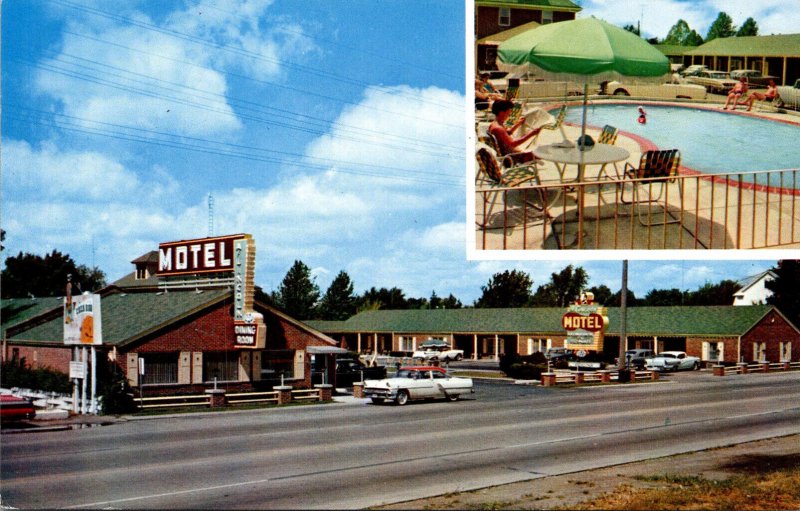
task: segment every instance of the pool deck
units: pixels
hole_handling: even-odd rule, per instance
[[[683,194],[684,213],[682,223],[648,227],[644,227],[631,214],[630,206],[619,207],[617,200],[618,187],[606,186],[598,193],[585,193],[583,249],[627,249],[642,250],[762,248],[800,249],[800,204],[790,195],[750,188],[741,189],[707,179],[692,179]],[[565,202],[559,200],[558,207],[549,209],[551,218],[549,222],[529,216],[526,223],[520,222],[504,229],[497,218],[491,218],[485,234],[480,226],[476,230],[476,250],[512,250],[577,249],[576,201],[573,194],[567,194],[570,198]],[[656,147],[648,141],[621,131],[615,144],[629,150],[629,163],[637,165],[643,151]],[[794,112],[788,113],[761,111],[756,106],[748,113],[743,106],[730,115],[751,115],[800,125],[800,115]],[[507,205],[503,204],[501,193],[494,210],[519,211],[522,207],[522,192],[507,193]],[[634,104],[673,105],[721,110],[721,102],[689,103],[651,102],[636,100]],[[559,175],[554,163],[546,162],[539,169],[543,184],[559,183]],[[561,141],[561,132],[544,130],[537,139],[537,146]],[[670,211],[680,211],[674,206],[682,204],[676,187],[669,189]],[[574,140],[580,136],[580,127],[564,123],[567,139]],[[482,196],[476,192],[476,224],[482,223]],[[597,178],[598,167],[587,167],[586,182]],[[590,127],[586,132],[597,140],[600,129]],[[628,101],[603,100],[603,103],[632,103]],[[742,215],[746,217],[731,221],[737,214]],[[620,172],[626,163],[621,161],[618,165]],[[613,175],[615,170],[609,165],[607,169]],[[728,202],[722,198],[736,196]]]

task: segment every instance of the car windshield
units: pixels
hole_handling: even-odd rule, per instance
[[[719,79],[723,79],[727,78],[727,77],[726,73],[722,72],[717,72],[719,73],[709,73],[708,77],[709,76],[712,78]]]
[[[662,357],[665,358],[676,358],[676,355],[672,353],[662,353]]]

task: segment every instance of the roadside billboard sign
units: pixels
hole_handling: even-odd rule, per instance
[[[65,298],[64,309],[63,340],[66,345],[102,345],[101,297],[97,294],[83,294]]]

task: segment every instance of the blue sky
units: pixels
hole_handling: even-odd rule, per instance
[[[136,1],[132,0],[8,0],[2,1],[2,226],[6,231],[4,257],[26,251],[42,255],[54,249],[70,254],[78,263],[100,267],[112,281],[133,270],[130,261],[165,242],[209,235],[208,195],[213,194],[213,234],[252,233],[257,245],[256,283],[274,291],[296,258],[311,267],[322,292],[341,269],[347,271],[359,293],[371,287],[399,287],[410,297],[453,294],[469,305],[494,273],[516,268],[531,274],[535,287],[569,263],[585,267],[595,283],[619,289],[620,261],[467,261],[465,249],[465,10],[463,2],[435,0],[237,0]],[[632,261],[628,284],[640,296],[653,287],[690,289],[726,278],[739,279],[773,266],[770,261]],[[616,22],[611,13],[631,15],[624,2],[584,2],[586,11]]]
[[[797,0],[791,0],[590,0],[577,0],[583,9],[580,14],[581,17],[592,15],[619,26],[639,24],[643,35],[648,38],[653,37],[664,38],[679,18],[684,20],[704,38],[707,34],[709,28],[720,12],[725,12],[732,18],[734,26],[739,27],[748,17],[752,17],[757,23],[761,35],[798,33]]]

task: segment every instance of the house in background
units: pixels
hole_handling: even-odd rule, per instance
[[[497,69],[495,63],[497,47],[499,43],[516,34],[539,25],[575,19],[576,14],[581,10],[580,6],[569,0],[475,0],[475,12],[476,70],[490,70]],[[515,30],[520,26],[523,30]]]
[[[742,306],[763,304],[767,303],[766,299],[772,296],[772,292],[766,288],[766,282],[774,280],[777,276],[772,270],[766,271],[739,281],[740,289],[735,293],[733,305]]]

